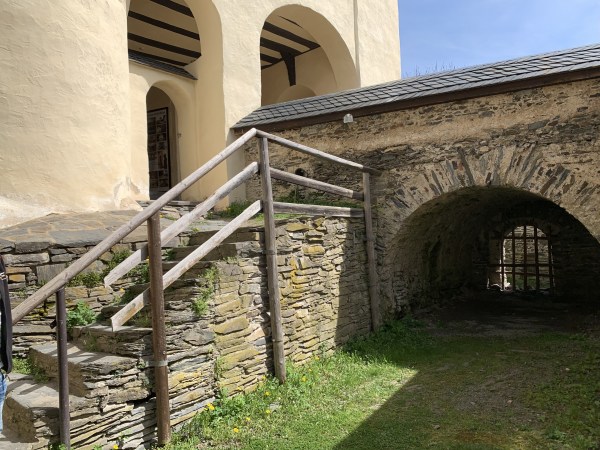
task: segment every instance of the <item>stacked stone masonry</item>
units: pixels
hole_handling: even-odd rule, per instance
[[[488,242],[507,223],[522,221],[528,223],[545,222],[555,244],[557,272],[556,279],[557,293],[575,299],[585,296],[597,302],[600,288],[596,274],[600,268],[600,213],[600,80],[596,78],[469,99],[409,108],[356,118],[353,123],[331,122],[303,126],[274,132],[288,139],[382,170],[384,175],[373,179],[380,292],[385,312],[402,312],[417,306],[486,288],[486,271],[490,259]],[[301,167],[313,178],[360,190],[360,176],[334,165],[270,144],[272,167],[292,172]],[[308,195],[308,191],[281,183],[275,185],[275,196]],[[252,182],[247,190],[249,199],[260,198],[260,184]],[[257,160],[257,149],[254,144],[246,147],[247,161]]]
[[[246,228],[237,232],[165,292],[171,423],[175,428],[182,426],[217,396],[219,392],[235,393],[252,391],[272,369],[269,308],[262,228]],[[327,352],[351,338],[367,334],[370,328],[370,316],[364,236],[364,225],[360,219],[301,218],[277,223],[278,262],[286,359],[301,364],[317,352]],[[153,385],[153,362],[149,311],[146,306],[126,327],[114,332],[106,323],[74,328],[70,345],[70,370],[72,442],[78,448],[91,448],[99,444],[109,449],[117,442],[121,448],[145,448],[155,439],[155,427]],[[50,442],[55,442],[58,431],[56,380],[56,346],[53,341],[31,346],[30,355],[34,365],[50,379],[40,386],[29,377],[13,383],[5,414],[6,427],[32,440],[39,440],[32,448],[43,448]],[[211,236],[210,232],[191,232],[179,246],[172,248],[164,266],[165,271]],[[92,288],[69,287],[72,302],[85,299],[108,316],[119,308],[112,300],[118,293],[111,292],[106,301],[99,301]],[[200,315],[194,304],[201,299],[207,299],[208,309]]]

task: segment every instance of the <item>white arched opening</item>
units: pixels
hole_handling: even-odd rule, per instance
[[[269,15],[264,24],[260,38],[260,47],[262,90],[262,105],[335,92],[359,86],[359,78],[351,54],[339,33],[325,17],[309,8],[296,5],[289,5],[277,9]]]

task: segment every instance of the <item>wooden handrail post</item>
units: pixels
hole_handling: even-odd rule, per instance
[[[370,174],[363,171],[364,210],[364,214],[366,237],[366,245],[368,264],[368,273],[369,291],[371,311],[371,327],[373,331],[377,330],[381,324],[380,307],[378,293],[378,280],[376,268],[376,259],[374,245],[374,240],[371,197],[370,186]]]
[[[57,351],[58,357],[59,410],[60,443],[65,446],[67,450],[71,450],[70,437],[70,415],[69,392],[68,364],[67,343],[67,328],[65,290],[62,288],[56,292]]]
[[[156,403],[156,408],[158,435],[158,445],[168,444],[171,438],[167,355],[166,346],[165,318],[161,242],[160,214],[156,212],[147,222],[150,283],[150,289],[152,320],[152,336],[154,360]]]
[[[284,348],[281,314],[280,295],[278,280],[278,275],[274,213],[268,149],[268,140],[265,138],[261,138],[259,143],[260,165],[260,173],[261,177],[263,209],[265,232],[265,243],[267,266],[267,271],[270,311],[273,352],[275,372],[276,378],[283,384],[286,379],[286,374]]]

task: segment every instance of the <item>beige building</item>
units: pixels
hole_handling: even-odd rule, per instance
[[[263,105],[345,90],[400,78],[397,0],[298,0],[293,3],[285,0],[120,0],[91,1],[7,0],[0,3],[0,152],[0,227],[54,212],[106,210],[138,207],[135,201],[156,197],[208,160],[234,138],[230,128],[243,117]],[[240,167],[241,160],[227,160],[183,199],[200,200],[208,195]]]

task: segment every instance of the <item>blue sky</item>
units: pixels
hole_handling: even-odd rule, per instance
[[[498,61],[557,50],[571,48],[600,42],[600,0],[398,0],[400,21],[400,39],[403,77]]]

